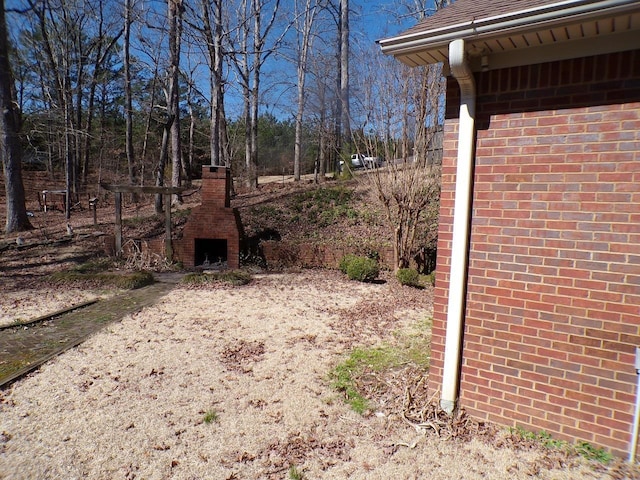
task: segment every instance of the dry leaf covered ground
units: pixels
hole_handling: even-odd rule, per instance
[[[216,479],[289,479],[293,467],[306,478],[415,479],[520,479],[531,478],[564,479],[609,478],[574,459],[554,458],[536,448],[521,450],[508,448],[506,438],[490,447],[483,437],[452,440],[414,429],[401,419],[403,392],[402,387],[366,415],[355,414],[330,386],[326,374],[355,345],[378,345],[430,315],[430,291],[410,290],[391,281],[379,284],[352,283],[336,272],[308,272],[258,275],[251,284],[241,287],[178,287],[156,304],[110,327],[0,392],[0,478],[13,479],[77,478]]]
[[[609,479],[640,478],[636,471],[618,461],[604,470],[566,453],[541,449],[539,444],[463,417],[448,425],[429,406],[424,389],[425,372],[408,367],[361,379],[360,386],[373,401],[371,410],[362,415],[355,413],[332,386],[327,374],[355,347],[388,343],[425,326],[431,314],[431,291],[401,287],[393,279],[373,284],[355,283],[330,270],[259,274],[246,286],[177,287],[156,304],[109,326],[80,345],[45,364],[40,369],[0,390],[0,479],[347,479]],[[77,289],[54,287],[47,282],[46,274],[84,262],[101,249],[101,238],[92,232],[109,227],[103,223],[94,229],[87,211],[72,216],[74,235],[69,242],[45,244],[33,248],[0,250],[0,321],[7,322],[45,314],[89,297],[112,294],[82,286]],[[36,211],[35,230],[24,235],[26,244],[64,238],[64,222]],[[99,217],[105,222],[112,213],[105,206]],[[270,201],[267,195],[249,200],[252,204]],[[15,238],[4,236],[4,246]]]

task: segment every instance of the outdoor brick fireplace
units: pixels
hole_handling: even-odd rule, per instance
[[[201,205],[193,208],[182,233],[182,238],[175,242],[176,257],[182,262],[185,268],[224,268],[235,269],[239,267],[239,249],[242,227],[238,211],[230,207],[230,190],[231,180],[230,171],[227,167],[219,166],[202,166],[202,174]]]

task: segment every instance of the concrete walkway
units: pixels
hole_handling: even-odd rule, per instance
[[[29,325],[11,327],[0,330],[0,387],[18,378],[41,365],[55,356],[81,343],[87,338],[109,324],[154,303],[174,288],[183,275],[177,274],[158,274],[154,284],[143,288],[128,291],[116,296],[56,316],[50,319]]]

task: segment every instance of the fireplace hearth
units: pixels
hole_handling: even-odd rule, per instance
[[[208,268],[212,267],[225,268],[228,262],[227,253],[228,248],[226,239],[195,239],[194,256],[194,266]]]

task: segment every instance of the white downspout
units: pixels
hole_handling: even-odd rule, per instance
[[[633,427],[632,438],[628,461],[634,464],[636,456],[638,441],[638,437],[640,429],[640,348],[636,346],[635,355],[635,367],[637,376],[636,399],[634,418]]]
[[[473,75],[465,57],[465,44],[463,39],[456,39],[449,44],[449,61],[452,74],[459,84],[461,89],[456,180],[454,209],[453,232],[445,348],[442,393],[440,403],[442,409],[451,414],[455,408],[459,385],[462,339],[466,291],[472,194],[474,161],[476,85]]]

